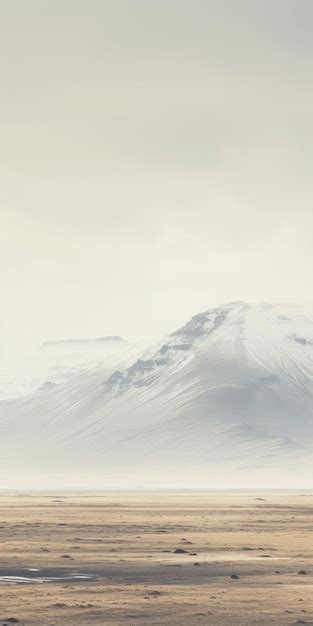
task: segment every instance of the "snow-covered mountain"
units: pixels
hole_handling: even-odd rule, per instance
[[[253,305],[237,302],[220,306],[195,316],[187,324],[138,356],[128,349],[92,368],[76,371],[63,382],[44,385],[31,396],[0,402],[0,468],[3,488],[55,487],[59,488],[174,487],[220,488],[225,487],[311,487],[313,463],[313,313],[293,306],[263,304]]]
[[[76,372],[97,367],[100,362],[128,348],[126,341],[118,336],[107,336],[89,339],[67,339],[44,342],[40,348],[28,353],[17,349],[5,357],[1,354],[0,367],[0,400],[27,395],[35,391],[42,385],[48,383],[60,383],[65,381]]]

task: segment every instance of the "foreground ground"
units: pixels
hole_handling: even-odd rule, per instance
[[[13,617],[22,625],[143,625],[194,625],[313,624],[313,498],[308,494],[142,494],[0,496],[0,625],[13,623]],[[26,571],[33,580],[48,577],[69,577],[64,581],[15,583],[15,576],[27,578]],[[74,576],[91,576],[85,579]]]

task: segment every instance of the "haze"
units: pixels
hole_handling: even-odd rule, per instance
[[[313,4],[308,0],[218,1],[70,0],[0,0],[0,69],[1,287],[1,351],[56,338],[118,334],[130,339],[170,331],[193,314],[227,300],[310,302],[313,224],[311,171],[312,155],[313,55],[312,30]]]

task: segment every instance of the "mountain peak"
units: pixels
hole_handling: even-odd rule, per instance
[[[171,337],[182,336],[186,338],[195,339],[208,335],[216,330],[232,315],[242,313],[247,310],[248,310],[250,305],[244,302],[233,302],[218,306],[195,315],[183,326],[172,333]]]

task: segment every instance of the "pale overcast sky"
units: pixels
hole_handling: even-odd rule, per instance
[[[0,175],[1,281],[2,293],[0,342],[39,342],[55,338],[117,334],[132,338],[167,332],[185,321],[189,316],[222,302],[244,299],[312,303],[313,217],[312,159],[313,153],[313,1],[301,0],[0,0]]]

